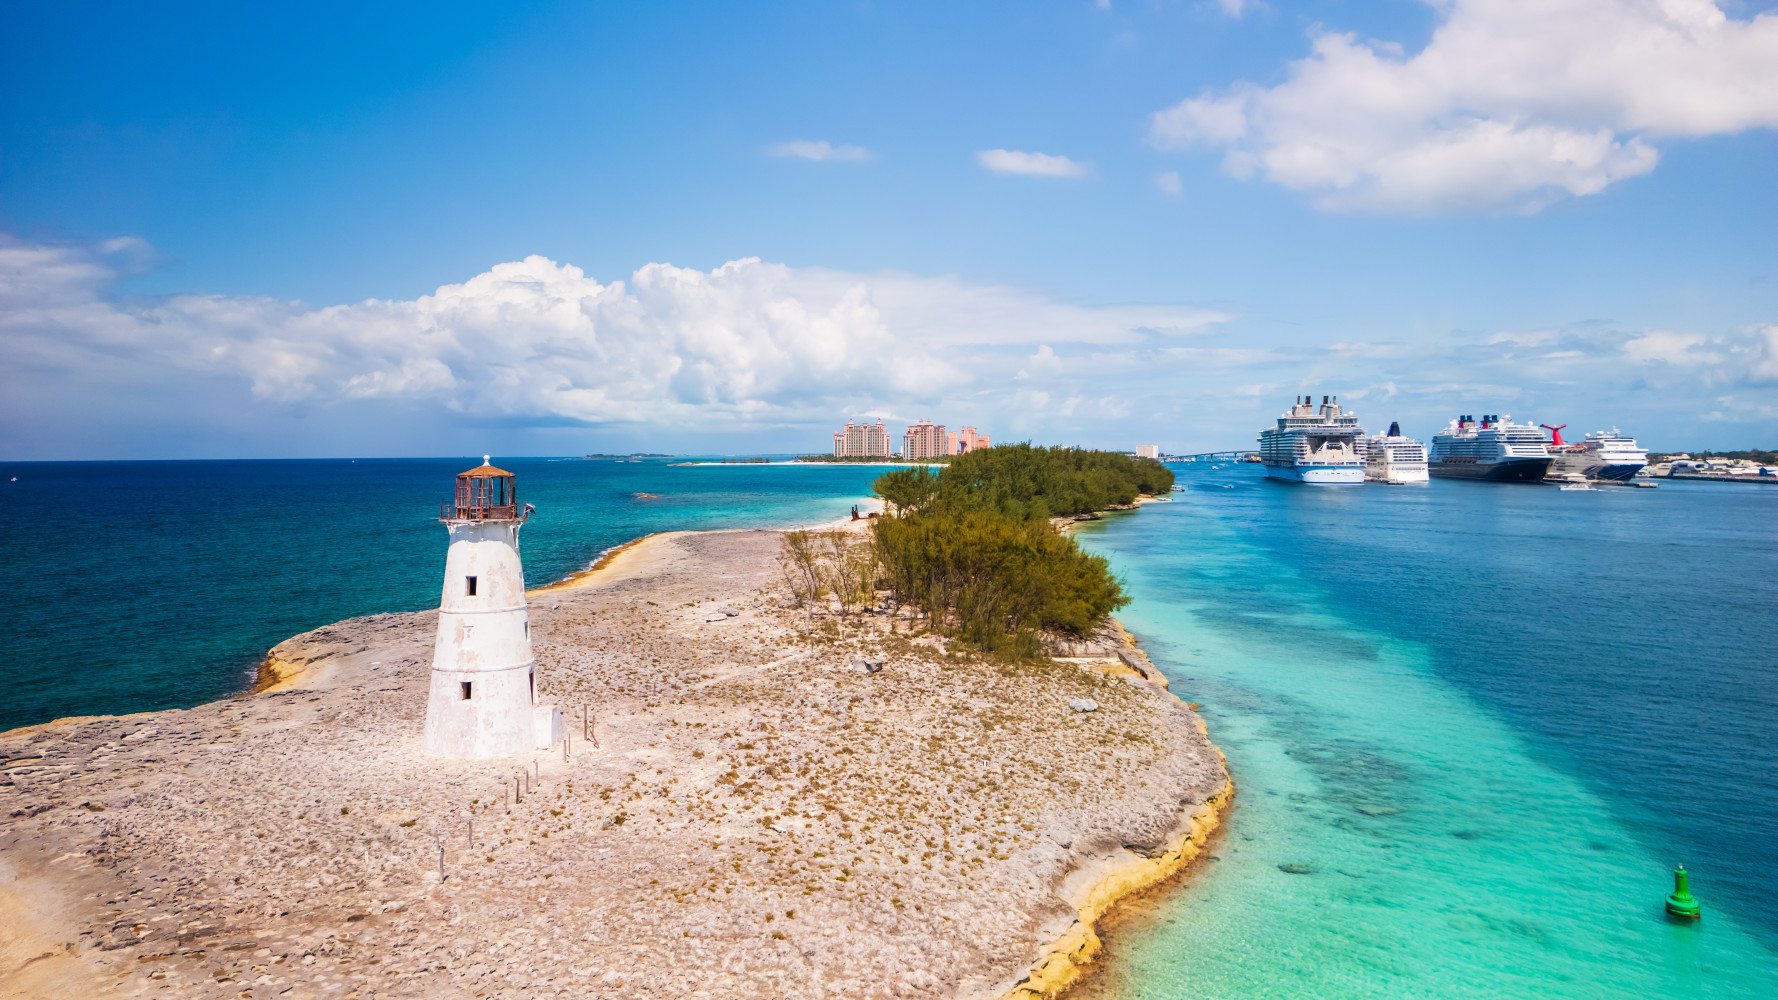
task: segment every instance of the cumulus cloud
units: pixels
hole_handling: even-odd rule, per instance
[[[109,294],[118,275],[92,250],[0,240],[0,334],[13,376],[75,384],[101,368],[148,385],[174,371],[247,382],[254,397],[269,405],[327,406],[348,401],[402,402],[488,419],[690,426],[713,420],[798,420],[877,403],[921,403],[968,391],[1012,371],[1037,337],[1058,345],[1131,344],[1199,332],[1227,317],[1212,312],[1175,307],[1077,307],[1014,288],[894,273],[867,276],[741,259],[706,272],[659,263],[638,268],[626,281],[600,282],[576,267],[536,256],[497,265],[466,281],[411,300],[378,300],[322,307],[266,298],[190,295],[131,300]]]
[[[1157,189],[1168,196],[1179,196],[1183,190],[1181,178],[1177,171],[1163,171],[1155,174],[1154,181]]]
[[[1730,18],[1711,0],[1425,0],[1441,12],[1442,22],[1424,48],[1410,57],[1396,44],[1327,31],[1313,37],[1311,55],[1290,65],[1285,81],[1269,88],[1246,83],[1190,98],[1151,117],[1150,140],[1163,148],[1201,144],[1226,148],[1225,168],[1236,177],[1258,176],[1315,196],[1320,208],[1421,212],[1504,207],[1532,211],[1559,197],[1588,195],[1657,167],[1659,141],[1778,126],[1778,15],[1768,12],[1749,19]]]
[[[1064,304],[1027,289],[892,272],[866,275],[740,259],[706,271],[651,263],[618,280],[600,281],[571,265],[536,256],[505,263],[420,297],[317,306],[277,298],[217,295],[123,296],[116,286],[129,264],[105,249],[0,239],[0,455],[50,458],[192,454],[200,438],[231,454],[423,453],[455,444],[483,449],[491,429],[572,447],[589,430],[624,448],[644,439],[671,448],[722,450],[724,440],[772,450],[818,449],[834,421],[856,413],[914,414],[983,427],[1000,440],[1126,445],[1133,413],[1167,446],[1242,447],[1294,392],[1334,393],[1362,402],[1361,419],[1428,432],[1457,412],[1505,411],[1561,423],[1639,426],[1661,446],[1697,447],[1766,434],[1778,415],[1778,323],[1721,331],[1620,328],[1603,322],[1491,333],[1317,338],[1310,334],[1262,336],[1225,314],[1186,307]]]
[[[1065,156],[1000,149],[981,151],[977,153],[978,164],[993,172],[1066,178],[1078,178],[1086,175],[1088,167]]]
[[[767,150],[768,155],[803,159],[820,162],[824,161],[841,162],[859,162],[871,159],[873,155],[869,149],[854,145],[834,145],[826,140],[795,140],[771,146]]]

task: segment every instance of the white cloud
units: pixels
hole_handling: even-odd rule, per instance
[[[646,264],[623,282],[600,283],[577,268],[534,255],[412,300],[375,300],[318,308],[267,298],[183,295],[154,299],[116,299],[107,294],[117,275],[89,251],[0,240],[0,338],[12,375],[73,385],[102,368],[133,384],[156,385],[177,372],[245,381],[263,404],[317,406],[380,400],[493,419],[691,426],[713,420],[797,420],[884,403],[922,403],[1000,383],[1040,339],[1039,368],[1059,369],[1051,344],[1134,344],[1199,332],[1227,317],[1179,307],[1077,307],[1020,289],[893,273],[869,276],[741,259],[707,272],[664,264]]]
[[[795,140],[768,147],[767,152],[771,156],[798,158],[814,161],[859,162],[871,159],[873,155],[869,149],[854,145],[833,145],[828,141]]]
[[[1245,0],[1217,0],[1217,4],[1222,13],[1231,18],[1239,19],[1244,13],[1258,5]]]
[[[1154,182],[1157,189],[1168,196],[1179,196],[1183,190],[1181,178],[1177,171],[1164,171],[1154,174]]]
[[[45,246],[0,238],[0,456],[57,458],[165,455],[202,438],[230,454],[434,453],[508,434],[573,448],[590,432],[626,448],[648,439],[670,449],[708,450],[750,434],[743,447],[817,450],[834,420],[861,413],[914,414],[983,427],[1000,440],[1122,445],[1137,412],[1173,446],[1243,447],[1296,391],[1362,399],[1361,420],[1427,434],[1457,412],[1501,411],[1589,428],[1617,423],[1663,447],[1739,446],[1766,437],[1778,416],[1778,323],[1724,331],[1626,329],[1599,322],[1504,332],[1264,334],[1223,314],[1188,307],[1063,304],[1031,290],[898,273],[864,275],[741,259],[707,271],[650,263],[620,281],[600,282],[572,266],[533,256],[414,298],[317,307],[273,298],[212,295],[117,296],[122,266],[97,247]]]
[[[993,172],[1068,178],[1078,178],[1086,175],[1087,167],[1065,156],[1000,149],[978,151],[977,159],[981,166]]]
[[[1723,360],[1720,354],[1703,350],[1709,339],[1700,334],[1684,334],[1661,331],[1651,331],[1626,342],[1623,349],[1626,357],[1635,362],[1662,362],[1672,364],[1713,363]]]
[[[1498,207],[1534,210],[1558,197],[1587,195],[1656,168],[1658,141],[1778,126],[1778,14],[1730,19],[1710,0],[1427,0],[1444,18],[1425,48],[1409,57],[1396,45],[1328,31],[1314,37],[1311,55],[1290,65],[1287,80],[1269,89],[1245,83],[1189,99],[1152,116],[1151,140],[1164,148],[1201,144],[1226,147],[1225,168],[1238,177],[1258,176],[1315,195],[1321,208],[1421,212]]]

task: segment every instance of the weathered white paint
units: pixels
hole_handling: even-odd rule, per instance
[[[533,710],[534,730],[537,749],[549,749],[566,737],[567,733],[565,723],[559,707],[552,705],[538,705]]]
[[[446,521],[449,539],[423,747],[429,755],[457,758],[491,758],[553,745],[561,728],[558,710],[536,703],[535,666],[530,637],[518,537],[523,522],[517,520]],[[475,577],[475,594],[469,593],[470,578]],[[553,727],[547,723],[551,712],[557,720]],[[462,685],[470,684],[467,700]]]

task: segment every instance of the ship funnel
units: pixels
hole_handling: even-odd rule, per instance
[[[1399,424],[1396,421],[1392,421],[1389,428],[1388,436],[1392,437],[1396,437],[1400,436]]]

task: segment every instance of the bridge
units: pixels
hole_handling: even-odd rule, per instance
[[[1258,456],[1258,452],[1254,450],[1231,450],[1200,453],[1188,455],[1173,455],[1165,456],[1166,461],[1180,462],[1211,461],[1237,461]]]

